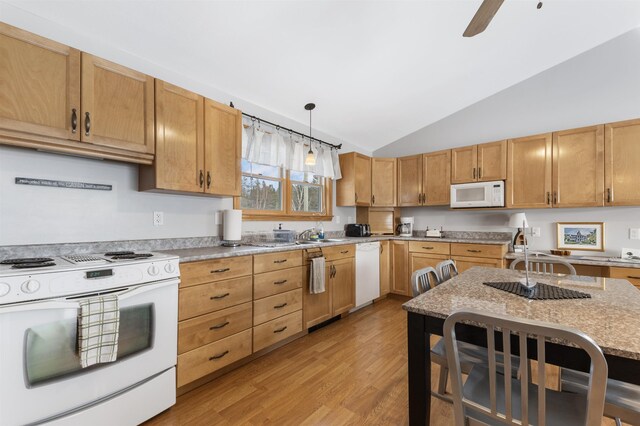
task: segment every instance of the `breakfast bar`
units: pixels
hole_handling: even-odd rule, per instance
[[[584,299],[550,300],[531,300],[484,285],[488,282],[518,281],[525,276],[519,271],[475,267],[405,303],[403,307],[407,312],[408,340],[409,410],[410,425],[428,425],[430,421],[430,391],[431,377],[430,334],[442,336],[444,320],[454,311],[465,308],[481,309],[490,313],[508,315],[518,318],[556,323],[579,329],[591,337],[601,348],[608,363],[609,378],[640,385],[640,337],[635,331],[640,329],[640,292],[626,280],[596,277],[574,276],[545,276],[532,274],[531,278],[539,282],[590,294],[592,298]],[[581,371],[589,371],[589,358],[582,351],[559,342],[546,343],[546,359],[548,363]],[[456,333],[459,340],[487,347],[486,331],[478,326],[466,325]],[[535,344],[531,340],[527,351],[535,358]],[[518,354],[516,344],[513,353]]]

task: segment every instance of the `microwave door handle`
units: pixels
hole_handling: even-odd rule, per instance
[[[8,306],[0,307],[0,314],[15,312],[22,312],[57,309],[79,309],[79,302],[83,298],[69,300],[63,297],[62,298],[24,303]],[[107,293],[110,294],[117,294],[119,301],[127,300],[132,297],[179,283],[179,279],[175,278],[165,282],[152,285],[140,285],[134,288],[121,292]]]

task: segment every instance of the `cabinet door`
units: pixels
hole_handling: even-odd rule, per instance
[[[333,266],[333,276],[331,279],[331,291],[333,316],[339,315],[347,311],[355,306],[355,258],[348,258],[334,261],[329,264]]]
[[[551,207],[552,146],[552,137],[551,133],[508,140],[508,170],[506,188],[506,203],[508,208],[546,208]]]
[[[408,273],[408,242],[404,241],[391,241],[392,249],[392,267],[393,271],[392,276],[392,285],[391,292],[393,293],[411,296],[411,290]]]
[[[419,253],[411,253],[410,255],[409,274],[408,272],[409,279],[413,273],[418,270],[427,267],[431,267],[436,268],[437,264],[450,257],[446,255],[431,255]]]
[[[380,295],[383,296],[389,293],[391,289],[391,256],[390,241],[380,241]]]
[[[456,264],[457,270],[461,273],[471,268],[476,266],[492,268],[504,268],[504,263],[503,259],[476,258],[472,257],[452,257],[452,259]]]
[[[423,204],[428,206],[439,205],[450,205],[451,165],[451,150],[444,150],[431,153],[425,154],[423,158],[423,164],[424,168],[423,173]]]
[[[79,140],[80,90],[80,51],[35,35],[0,22],[0,129],[15,132],[21,132],[64,139]],[[72,128],[75,110],[76,129]]]
[[[317,294],[311,294],[309,291],[309,277],[310,269],[308,265],[303,268],[303,318],[304,328],[307,329],[331,318],[332,316],[332,307],[330,289],[330,266],[327,262],[325,269],[325,292]]]
[[[451,149],[451,183],[460,183],[473,182],[477,180],[477,145]]]
[[[604,125],[589,127],[558,132],[553,133],[553,207],[579,207],[604,206]]]
[[[397,159],[398,175],[398,206],[419,206],[422,202],[422,183],[423,179],[422,174],[422,155],[414,155],[416,156],[403,157]]]
[[[371,158],[361,154],[355,153],[355,204],[358,206],[369,206],[371,203],[372,196],[371,177]]]
[[[82,53],[81,127],[80,131],[82,141],[97,145],[123,149],[143,153],[154,153],[154,78],[89,54]]]
[[[241,111],[205,98],[204,109],[204,115],[205,175],[205,192],[218,195],[240,196],[241,188],[241,146],[242,142],[241,135],[242,115]]]
[[[507,175],[507,140],[496,142],[477,145],[477,171],[478,181],[492,181],[505,180]]]
[[[204,192],[204,154],[203,97],[162,81],[156,80],[156,132],[157,136],[155,162],[157,187],[161,189],[196,192]]]
[[[605,125],[605,185],[606,191],[605,196],[607,205],[615,206],[624,205],[640,205],[640,166],[640,120],[633,120],[623,122],[613,123]]]
[[[391,207],[396,205],[396,190],[397,186],[396,181],[397,171],[396,158],[371,158],[371,165],[372,206],[379,207]]]

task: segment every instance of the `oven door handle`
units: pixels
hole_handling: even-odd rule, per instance
[[[79,309],[79,302],[85,298],[82,298],[69,300],[65,297],[61,298],[24,303],[19,303],[2,307],[0,307],[0,314],[12,312],[22,312],[39,310],[62,309]],[[118,301],[123,301],[135,296],[177,284],[181,281],[177,278],[160,283],[139,285],[124,291],[109,293],[107,294],[118,294]]]

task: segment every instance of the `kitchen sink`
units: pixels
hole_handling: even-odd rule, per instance
[[[327,243],[334,242],[342,242],[346,241],[346,239],[342,239],[328,238],[329,239],[315,240],[300,240],[296,243],[302,245],[313,244]]]

